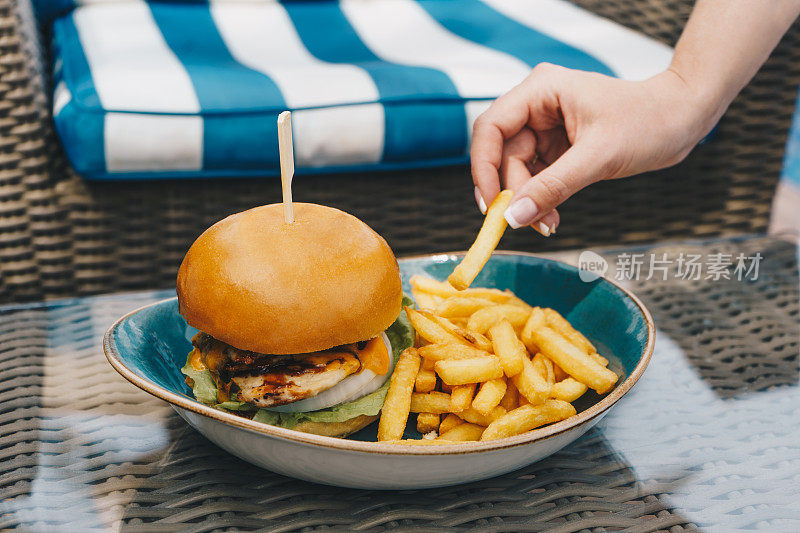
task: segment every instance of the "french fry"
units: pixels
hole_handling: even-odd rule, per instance
[[[438,430],[440,422],[440,418],[439,414],[431,413],[419,413],[417,416],[417,431],[422,434],[424,434]]]
[[[381,411],[377,436],[379,441],[394,440],[401,438],[405,429],[409,413],[415,380],[420,367],[421,361],[416,349],[408,348],[401,353],[391,377],[385,401]]]
[[[518,406],[527,405],[530,403],[527,399],[518,392]]]
[[[505,394],[501,400],[499,405],[507,411],[512,410],[518,406],[519,399],[519,395],[515,385],[514,386],[513,380],[508,380]]]
[[[504,291],[510,294],[510,299],[505,303],[515,305],[525,308],[529,311],[532,311],[534,307],[529,304],[515,295],[512,291]]]
[[[491,338],[494,352],[499,359],[506,376],[512,377],[520,373],[523,368],[523,359],[527,357],[525,349],[521,344],[510,322],[505,319],[501,319],[498,323],[494,324],[489,330],[489,337]]]
[[[536,353],[538,350],[533,342],[532,337],[532,332],[546,326],[546,316],[541,308],[536,307],[532,310],[528,319],[522,330],[520,337],[530,353]]]
[[[516,305],[505,304],[489,307],[485,307],[472,314],[468,322],[468,329],[479,333],[484,334],[495,324],[504,319],[510,322],[514,328],[522,328],[529,319],[530,313],[528,309]]]
[[[416,377],[414,391],[423,393],[433,391],[436,385],[437,379],[435,372],[432,370],[427,370],[421,368]]]
[[[502,407],[498,405],[487,415],[483,415],[471,407],[459,413],[460,417],[467,422],[483,426],[487,426],[496,419],[506,414],[507,411]]]
[[[554,366],[552,362],[540,353],[536,353],[532,358],[532,362],[534,366],[539,373],[547,382],[551,387],[555,382]]]
[[[557,364],[553,363],[554,374],[555,382],[559,382],[562,381],[568,377],[568,374],[561,369]],[[423,364],[425,361],[427,360],[423,360]]]
[[[440,436],[448,431],[464,422],[458,415],[450,413],[441,422],[439,426],[439,432]]]
[[[412,290],[412,296],[417,305],[418,309],[435,309],[439,304],[436,296],[425,292],[416,290]]]
[[[560,400],[552,399],[538,405],[528,405],[522,406],[493,421],[482,434],[481,440],[491,440],[520,434],[541,426],[563,420],[576,414],[575,408],[569,403]]]
[[[551,389],[550,396],[556,399],[568,402],[573,402],[583,395],[588,389],[587,385],[579,382],[573,378],[569,377],[554,384]]]
[[[413,291],[423,292],[428,294],[446,298],[454,295],[458,292],[447,282],[435,280],[429,277],[420,275],[413,275],[409,280]]]
[[[456,291],[454,294],[464,297],[477,298],[485,299],[500,304],[509,303],[512,299],[513,294],[509,291],[503,291],[498,289],[477,287],[475,288],[471,288],[461,291]]]
[[[439,439],[451,441],[479,441],[485,428],[484,426],[468,423],[463,423],[440,435]]]
[[[512,378],[518,390],[520,395],[525,397],[531,404],[535,405],[543,403],[548,396],[551,388],[547,381],[537,372],[531,360],[526,357],[523,360],[523,371]]]
[[[450,411],[456,413],[460,412],[468,408],[472,402],[476,386],[475,382],[470,384],[454,386],[451,393],[450,404]]]
[[[504,214],[514,194],[512,190],[504,190],[499,193],[492,202],[487,211],[486,217],[475,241],[461,261],[448,278],[449,283],[458,290],[463,290],[468,288],[486,263],[497,246],[507,226]]]
[[[439,386],[442,392],[449,394],[453,393],[452,392],[453,387],[444,383],[439,380]]]
[[[542,353],[564,370],[567,374],[601,394],[608,392],[616,384],[618,377],[614,372],[596,362],[581,349],[575,346],[557,332],[548,327],[545,327],[532,332],[532,340]]]
[[[410,403],[410,412],[421,413],[430,413],[441,414],[450,412],[450,395],[442,392],[433,391],[428,393],[412,393]]]
[[[490,300],[486,299],[471,297],[465,297],[455,296],[443,300],[436,308],[436,315],[447,318],[468,317],[480,309],[485,307],[497,305],[496,303]]]
[[[423,357],[421,365],[421,370],[425,370],[434,371],[435,369],[435,361]],[[418,354],[419,352],[421,348],[418,348]],[[429,346],[431,345],[427,345],[425,346]],[[420,355],[422,357],[421,352]]]
[[[426,360],[435,361],[454,359],[469,359],[479,357],[493,357],[488,351],[480,350],[471,346],[453,343],[447,344],[430,344],[423,346],[418,349],[421,357]]]
[[[450,333],[445,329],[435,320],[428,317],[425,312],[416,310],[406,307],[405,309],[408,317],[412,325],[420,337],[431,343],[453,343],[468,344],[466,340]]]
[[[472,408],[484,415],[488,416],[495,407],[499,405],[505,394],[507,387],[506,380],[501,378],[484,382],[472,401]]]
[[[598,364],[602,366],[607,367],[609,363],[609,360],[595,352],[593,352],[588,354],[588,356],[592,359]]]
[[[426,439],[397,439],[389,441],[384,441],[388,444],[396,444],[416,446],[439,445],[456,444],[460,441],[446,440],[440,440],[439,438],[431,439]]]
[[[452,385],[462,385],[472,383],[477,383],[499,378],[503,376],[503,370],[498,359],[492,355],[488,357],[479,357],[468,359],[450,359],[437,361],[435,365],[435,371],[445,384]]]
[[[457,327],[462,329],[466,329],[468,318],[466,317],[457,317],[455,318],[451,318],[448,320],[452,323]]]
[[[549,308],[543,309],[548,326],[559,333],[570,342],[577,347],[583,350],[588,354],[597,353],[597,351],[593,344],[582,334],[578,331],[559,313],[553,309]]]
[[[437,322],[448,332],[466,343],[483,350],[490,351],[492,346],[490,341],[483,335],[458,326],[448,319],[431,313],[427,314],[423,312],[429,318]]]

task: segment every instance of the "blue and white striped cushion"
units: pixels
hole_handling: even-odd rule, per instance
[[[355,0],[295,2],[216,0],[209,3],[86,0],[53,23],[56,87],[53,101],[55,122],[69,158],[79,174],[96,179],[270,175],[278,171],[276,116],[283,109],[292,109],[297,172],[409,167],[466,161],[473,119],[496,97],[520,82],[536,64],[543,61],[634,79],[645,79],[668,66],[672,49],[562,0]]]

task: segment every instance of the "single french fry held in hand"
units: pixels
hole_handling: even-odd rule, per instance
[[[537,352],[533,357],[532,360],[534,367],[539,373],[548,383],[551,387],[555,382],[555,376],[552,362],[540,353]]]
[[[439,428],[440,420],[439,414],[431,413],[419,413],[417,416],[417,432],[424,434],[435,431]]]
[[[581,349],[575,346],[557,332],[548,327],[545,327],[532,332],[532,340],[543,354],[559,366],[568,374],[601,394],[608,392],[616,384],[618,377],[614,372],[599,364]]]
[[[484,415],[488,416],[495,407],[499,405],[505,394],[507,386],[504,378],[487,381],[482,383],[478,392],[474,397],[472,404],[472,408]]]
[[[588,354],[593,353],[598,353],[593,344],[582,334],[578,331],[559,313],[553,309],[546,307],[543,311],[545,315],[548,326],[559,333],[574,345],[583,350]]]
[[[523,368],[523,359],[527,357],[526,350],[521,344],[510,322],[506,319],[502,319],[490,328],[488,333],[493,345],[493,351],[499,359],[506,376],[512,377],[520,373]]]
[[[424,311],[418,311],[405,306],[405,308],[408,318],[418,335],[426,341],[432,343],[455,343],[468,344],[466,340],[450,333],[435,320],[428,317]]]
[[[451,412],[458,413],[468,408],[471,404],[475,393],[476,383],[454,386],[451,393],[450,408]]]
[[[416,377],[414,391],[424,393],[429,392],[434,390],[437,382],[437,378],[435,372],[432,370],[428,370],[421,368]]]
[[[506,390],[504,395],[499,404],[502,407],[507,411],[513,410],[515,408],[519,405],[519,395],[513,380],[509,379],[507,382]]]
[[[442,434],[436,439],[440,439],[448,441],[479,441],[485,428],[484,426],[468,423],[463,423]]]
[[[512,378],[517,389],[520,395],[525,397],[529,403],[535,405],[543,403],[549,395],[551,387],[535,368],[531,360],[526,357],[523,360],[523,371]]]
[[[514,193],[510,190],[504,190],[499,193],[492,202],[487,211],[485,219],[476,239],[461,261],[448,278],[449,283],[458,290],[463,290],[468,288],[486,263],[497,246],[507,226],[504,214]]]
[[[428,393],[411,393],[410,412],[421,413],[430,413],[441,414],[450,412],[450,394],[437,391],[433,391]]]
[[[459,413],[459,416],[464,420],[470,423],[482,426],[487,426],[496,419],[506,414],[507,411],[502,407],[498,405],[487,415],[483,415],[471,407]]]
[[[452,413],[445,416],[445,417],[441,422],[439,428],[439,432],[440,436],[445,433],[464,422],[458,415]]]
[[[435,361],[454,359],[452,360],[463,359],[469,359],[479,357],[492,357],[492,353],[462,344],[449,343],[447,344],[430,344],[423,346],[418,349],[420,354],[425,360]]]
[[[554,384],[549,395],[553,398],[568,402],[573,402],[586,393],[588,389],[587,385],[579,382],[573,378],[569,377]]]
[[[446,299],[436,306],[435,311],[437,315],[447,318],[469,317],[475,312],[482,308],[497,305],[497,303],[487,299],[472,297],[465,297],[455,296]]]
[[[377,436],[379,441],[401,439],[408,419],[415,380],[419,370],[421,360],[415,348],[411,347],[404,350],[399,357],[392,375],[384,404],[381,411]]]
[[[560,421],[576,414],[575,408],[569,403],[551,398],[542,404],[522,406],[493,421],[482,434],[481,440],[491,440],[521,434],[540,426]]]
[[[468,322],[468,329],[479,333],[484,334],[495,324],[505,318],[515,329],[522,328],[529,319],[530,313],[528,309],[516,305],[506,304],[489,307],[485,307],[472,314]]]
[[[435,371],[444,383],[451,385],[463,385],[473,383],[477,383],[499,378],[503,376],[503,370],[498,359],[492,355],[487,357],[479,357],[467,359],[449,359],[437,361],[435,365]]]

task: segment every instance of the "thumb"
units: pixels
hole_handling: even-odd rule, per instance
[[[583,145],[576,144],[563,153],[557,160],[534,176],[517,189],[509,207],[505,212],[505,217],[510,226],[515,229],[532,224],[552,211],[573,194],[588,185],[606,177],[607,165],[602,162],[596,151],[587,148]]]

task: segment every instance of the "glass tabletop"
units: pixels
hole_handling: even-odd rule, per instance
[[[365,491],[316,485],[260,470],[220,450],[185,424],[169,406],[130,385],[106,363],[101,347],[101,336],[114,319],[130,310],[171,295],[171,291],[121,294],[0,308],[0,529],[19,528],[28,531],[229,531],[382,530],[581,531],[800,531],[800,395],[797,246],[784,241],[764,237],[560,255],[561,259],[581,263],[631,287],[652,312],[658,329],[655,354],[641,381],[592,431],[544,461],[498,478],[448,488],[413,491]]]

